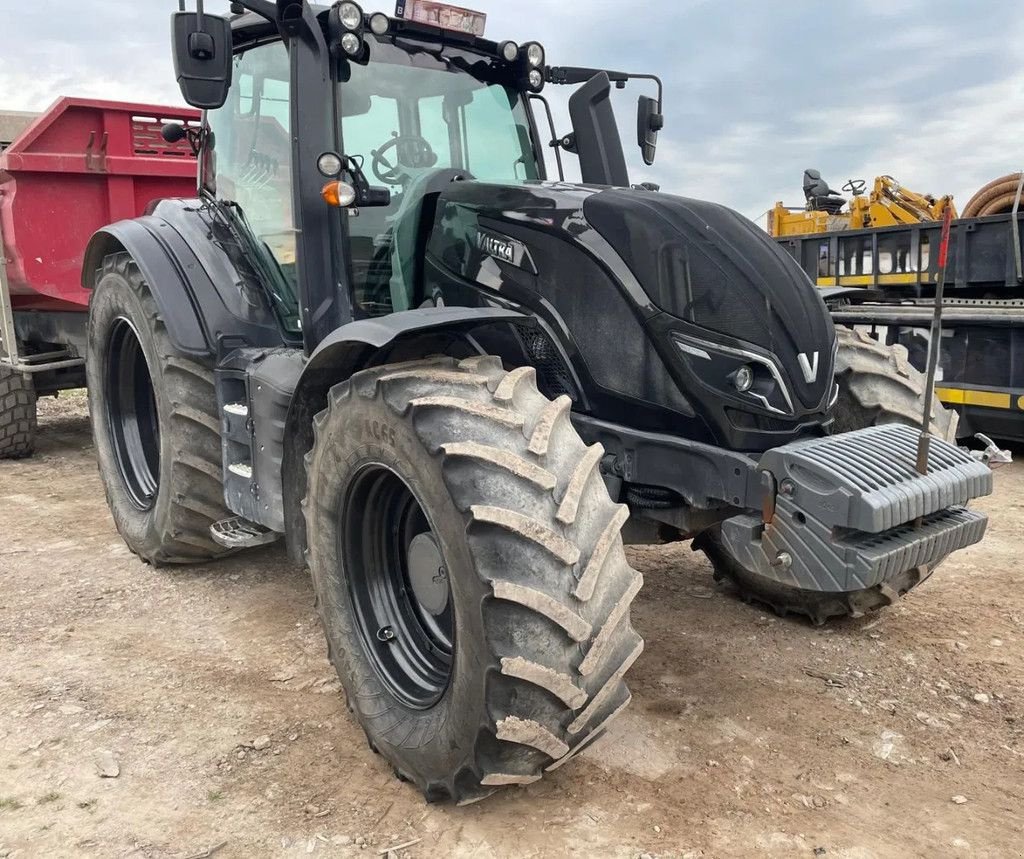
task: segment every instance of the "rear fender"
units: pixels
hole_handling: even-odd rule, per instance
[[[433,354],[445,354],[460,346],[468,355],[477,352],[469,337],[472,331],[486,326],[523,320],[525,315],[511,310],[482,307],[443,307],[406,311],[375,319],[360,320],[341,327],[323,341],[310,358],[296,386],[287,418],[282,473],[283,506],[290,557],[302,564],[306,545],[305,524],[300,504],[306,492],[305,456],[313,446],[313,418],[326,408],[329,390],[361,370],[387,363],[418,359]]]
[[[82,287],[92,290],[96,285],[105,256],[125,252],[133,258],[152,293],[169,336],[176,349],[185,355],[216,361],[237,348],[287,346],[279,324],[254,274],[234,242],[219,233],[227,231],[213,221],[199,200],[164,200],[155,205],[151,213],[135,219],[120,221],[97,232],[90,241],[83,260]]]

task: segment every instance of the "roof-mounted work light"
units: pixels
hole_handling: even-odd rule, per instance
[[[524,49],[528,66],[532,69],[539,69],[543,67],[545,59],[545,52],[542,46],[536,42],[532,42],[524,45]]]
[[[334,5],[330,12],[328,20],[329,30],[332,42],[340,46],[342,52],[349,58],[358,58],[364,51],[364,17],[362,9],[354,2],[342,2]]]
[[[526,86],[534,92],[539,92],[543,89],[545,81],[544,77],[545,51],[542,45],[536,42],[527,42],[520,50],[522,67]]]
[[[499,54],[504,60],[510,63],[515,62],[519,54],[519,45],[513,41],[504,41],[499,46]]]

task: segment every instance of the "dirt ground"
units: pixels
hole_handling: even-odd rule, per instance
[[[43,404],[40,452],[30,462],[0,463],[0,858],[47,856],[147,857],[364,856],[524,856],[992,856],[1024,856],[1024,532],[1024,464],[998,471],[996,495],[982,505],[993,517],[987,542],[956,557],[901,605],[877,616],[820,629],[770,616],[713,585],[708,564],[686,546],[629,550],[647,582],[633,614],[648,648],[631,674],[634,705],[592,749],[542,782],[466,808],[427,805],[370,750],[344,708],[315,617],[308,578],[275,549],[192,570],[154,571],[128,554],[108,517],[93,458],[84,400],[73,397]]]

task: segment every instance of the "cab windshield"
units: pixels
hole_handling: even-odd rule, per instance
[[[416,293],[418,277],[417,240],[425,196],[443,190],[456,173],[479,181],[510,184],[539,179],[541,175],[532,143],[527,107],[519,91],[477,78],[466,70],[474,58],[455,52],[442,56],[421,51],[407,51],[385,43],[372,43],[369,65],[350,64],[349,79],[337,86],[344,153],[360,162],[371,184],[390,188],[393,199],[389,207],[361,210],[359,217],[349,219],[350,246],[356,305],[371,316],[411,308],[424,298]]]
[[[371,40],[370,65],[342,63],[334,95],[345,154],[361,162],[370,184],[391,189],[391,204],[381,208],[363,208],[346,219],[349,237],[347,252],[356,314],[377,316],[417,306],[426,299],[419,294],[421,249],[417,244],[425,198],[445,188],[455,175],[508,185],[541,177],[532,143],[526,103],[517,91],[485,79],[487,64],[478,56],[450,49],[443,56],[414,48],[407,50]],[[256,241],[262,265],[288,329],[298,332],[295,224],[292,209],[292,158],[290,62],[284,44],[273,41],[236,54],[232,89],[224,106],[206,114],[216,142],[215,158],[209,160],[205,185],[239,212]]]

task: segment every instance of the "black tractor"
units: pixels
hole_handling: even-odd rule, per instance
[[[160,200],[142,217],[100,230],[88,248],[82,281],[91,290],[89,390],[96,445],[113,519],[130,548],[150,565],[193,564],[284,538],[291,558],[310,569],[331,658],[371,746],[431,800],[475,801],[501,786],[532,783],[594,741],[631,700],[623,678],[644,647],[629,621],[642,578],[626,561],[622,543],[695,540],[741,594],[818,621],[886,606],[926,577],[949,553],[981,540],[987,520],[966,505],[992,488],[988,469],[951,444],[956,425],[937,411],[927,475],[914,469],[924,383],[904,357],[848,330],[837,333],[815,288],[788,254],[749,221],[723,206],[631,186],[611,104],[612,89],[642,75],[549,66],[542,45],[484,39],[481,15],[410,1],[403,16],[369,15],[351,1],[320,8],[303,0],[245,0],[226,18],[186,10],[172,16],[176,71],[186,101],[207,111],[200,131],[169,125],[165,137],[191,140],[201,163],[197,198]],[[640,98],[637,136],[644,160],[652,163],[663,111],[660,95]],[[571,133],[557,134],[542,93],[547,85],[578,85],[570,100]],[[583,184],[547,177],[544,154],[553,146],[559,158],[578,157]]]

